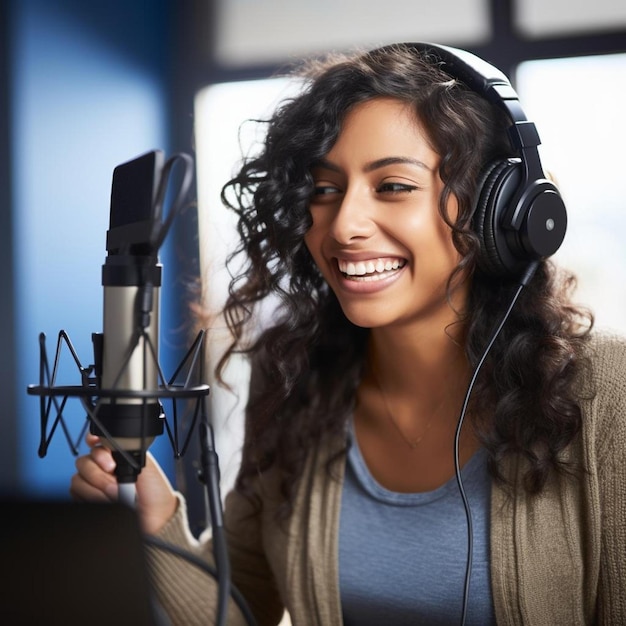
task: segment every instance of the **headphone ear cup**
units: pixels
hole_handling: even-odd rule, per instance
[[[501,276],[515,272],[515,259],[509,249],[500,225],[500,218],[521,178],[520,163],[514,159],[506,159],[492,162],[484,169],[479,182],[476,205],[474,216],[474,229],[480,241],[479,267],[486,273],[493,276]]]

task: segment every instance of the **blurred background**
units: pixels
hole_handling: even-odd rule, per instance
[[[102,331],[101,264],[105,261],[112,168],[151,149],[189,153],[196,159],[198,207],[184,213],[162,250],[163,267],[161,360],[166,373],[171,373],[191,342],[188,281],[202,273],[205,300],[213,307],[224,299],[223,257],[232,247],[232,222],[219,203],[219,191],[244,151],[254,150],[255,128],[244,120],[261,117],[298,85],[282,77],[290,64],[303,56],[399,41],[433,41],[470,49],[510,75],[527,113],[541,132],[543,164],[557,177],[568,205],[570,227],[557,259],[580,275],[579,299],[595,311],[599,325],[626,332],[626,245],[626,182],[623,146],[626,141],[626,3],[607,0],[385,0],[134,0],[3,0],[0,4],[0,366],[0,492],[30,496],[65,498],[75,459],[59,427],[43,460],[37,454],[40,436],[39,401],[25,390],[39,380],[39,333],[45,333],[51,358],[60,329],[67,331],[84,366],[93,362],[90,333]],[[211,407],[226,489],[236,472],[247,371],[235,365],[228,374],[241,389],[238,398],[214,388]],[[193,477],[198,453],[194,444],[182,463],[175,463],[166,437],[154,444],[153,451],[199,512],[199,487]],[[224,347],[219,327],[211,335],[210,360]],[[79,431],[85,416],[78,411],[75,422],[69,414],[70,440]]]

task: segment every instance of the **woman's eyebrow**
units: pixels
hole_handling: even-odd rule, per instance
[[[412,157],[396,156],[392,156],[374,160],[366,164],[364,170],[366,172],[370,172],[390,165],[401,164],[407,164],[416,166],[426,170],[427,171],[432,171],[432,168],[420,160]],[[318,168],[322,168],[334,172],[339,173],[343,172],[341,168],[327,159],[322,158],[317,160],[311,164],[311,169]]]
[[[389,165],[402,164],[407,164],[416,166],[424,169],[430,172],[432,168],[420,160],[412,157],[395,156],[391,156],[375,160],[367,164],[365,168],[366,173]]]

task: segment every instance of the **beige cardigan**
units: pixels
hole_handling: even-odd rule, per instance
[[[511,497],[495,485],[492,489],[491,520],[491,582],[498,625],[567,626],[582,624],[626,625],[626,343],[619,338],[604,336],[595,338],[589,349],[592,367],[581,380],[581,395],[588,398],[593,387],[597,390],[595,397],[583,400],[584,422],[582,435],[566,451],[571,461],[583,461],[588,471],[582,476],[553,478],[539,497],[529,497],[518,485]],[[276,477],[269,473],[258,481],[264,508],[260,516],[250,516],[250,504],[236,492],[228,495],[225,509],[233,582],[246,597],[261,626],[278,624],[286,607],[295,626],[341,626],[342,618],[338,580],[338,526],[344,463],[336,464],[336,477],[330,477],[325,462],[343,441],[323,444],[311,451],[299,488],[295,509],[284,531],[275,522],[274,513],[277,502]],[[154,578],[162,603],[175,625],[214,624],[215,583],[180,559],[151,550]],[[210,558],[210,542],[197,543],[187,530],[184,501],[160,537]],[[503,470],[518,484],[522,462],[508,461]],[[233,608],[227,624],[239,625],[245,622]],[[363,545],[365,559],[367,551],[366,539]]]

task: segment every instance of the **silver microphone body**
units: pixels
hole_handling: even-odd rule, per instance
[[[104,286],[102,371],[101,386],[104,390],[145,391],[156,390],[158,386],[158,347],[159,331],[160,287],[153,286],[153,304],[148,327],[144,329],[147,336],[136,338],[138,309],[142,291],[139,286]],[[150,447],[156,433],[142,437],[141,423],[128,430],[128,436],[118,436],[115,441],[122,449],[132,451]],[[114,403],[125,407],[124,413],[130,412],[141,420],[142,405],[152,414],[156,410],[160,410],[158,399],[126,398],[117,398]],[[102,398],[102,405],[112,403],[111,398]],[[147,345],[148,337],[152,347]],[[121,419],[129,419],[127,414]]]
[[[159,190],[163,165],[163,155],[157,150],[115,168],[111,196],[110,228],[107,233],[107,256],[102,267],[103,307],[103,333],[94,337],[94,345],[99,353],[97,357],[100,391],[97,414],[91,423],[91,432],[100,436],[104,445],[111,448],[117,463],[116,475],[120,483],[134,482],[145,463],[145,454],[155,437],[163,433],[164,423],[162,407],[159,398],[159,365],[158,354],[160,299],[162,268],[158,258],[158,242],[154,237],[161,227]]]

